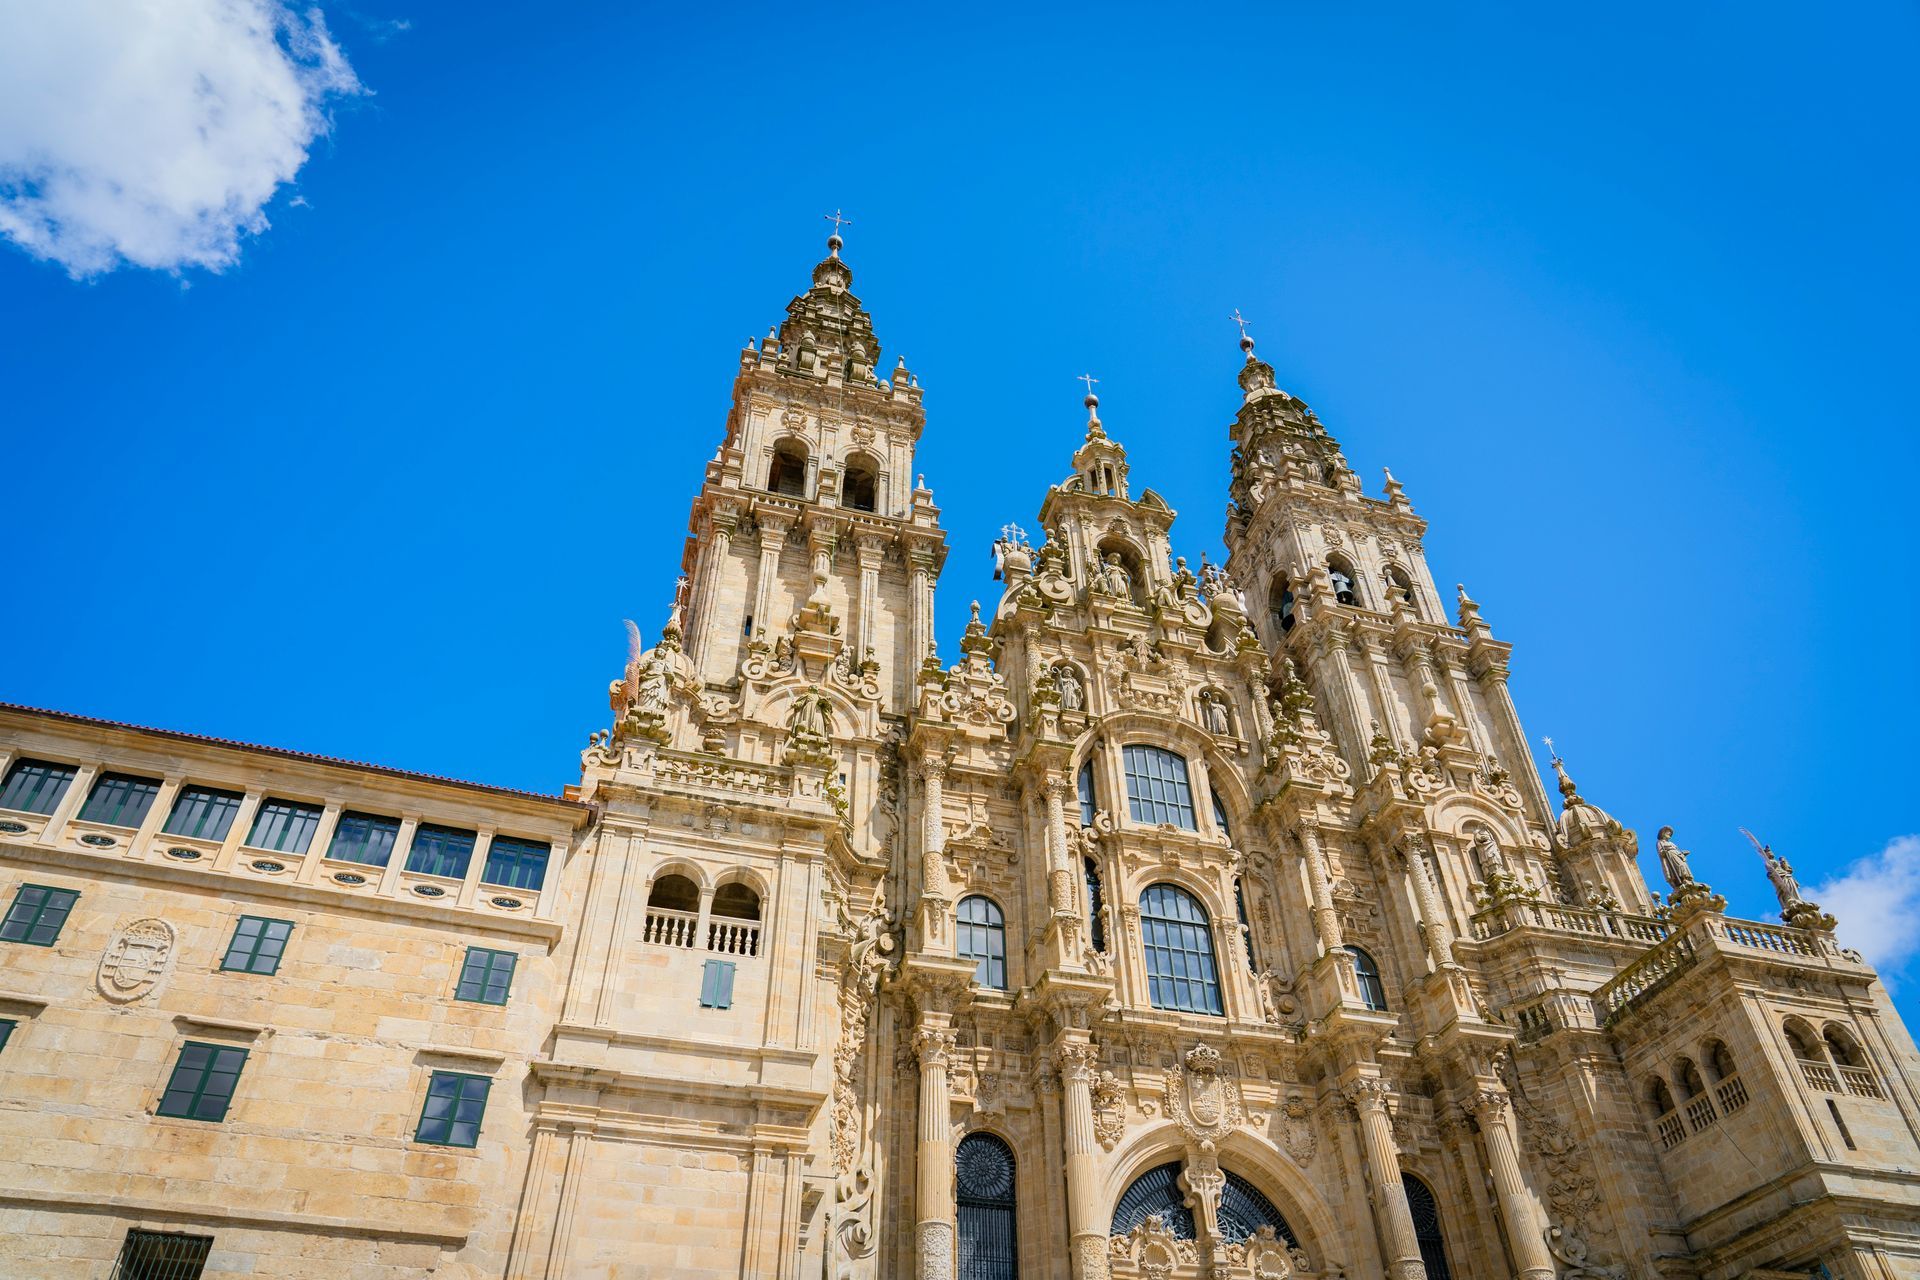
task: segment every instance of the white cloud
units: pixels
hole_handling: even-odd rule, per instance
[[[57,262],[78,279],[129,264],[168,271],[197,266],[217,271],[237,261],[243,236],[266,229],[264,207],[305,162],[310,144],[328,128],[324,107],[332,96],[363,91],[316,9],[298,13],[283,0],[6,0],[0,3],[0,233],[37,257]]]
[[[1834,878],[1810,887],[1806,894],[1839,919],[1838,936],[1842,944],[1856,948],[1882,973],[1889,985],[1920,947],[1920,844],[1920,836],[1910,835],[1894,838],[1881,852],[1858,860]]]

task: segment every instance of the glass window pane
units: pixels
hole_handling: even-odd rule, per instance
[[[112,773],[101,776],[95,784],[79,814],[82,820],[111,825],[137,828],[144,819],[153,802],[160,784],[159,780]]]
[[[1123,765],[1127,783],[1130,817],[1137,822],[1153,825],[1167,823],[1190,830],[1196,830],[1187,762],[1178,754],[1156,747],[1136,744],[1123,747]]]
[[[399,822],[395,819],[349,811],[341,815],[327,854],[329,858],[383,868],[388,865],[398,834]]]
[[[496,836],[491,844],[482,877],[486,884],[537,891],[542,887],[550,850],[547,844]]]
[[[185,787],[180,792],[163,830],[168,834],[200,839],[218,841],[226,839],[242,799],[240,793],[201,787]]]
[[[308,849],[322,813],[321,807],[276,799],[268,799],[262,805],[256,816],[246,843],[249,847],[303,855]]]
[[[469,864],[476,837],[476,832],[423,824],[417,828],[405,867],[410,872],[459,879],[464,878]]]
[[[26,759],[15,762],[8,771],[4,784],[0,786],[0,808],[43,815],[52,813],[75,776],[76,770],[70,766],[50,762]]]
[[[1157,884],[1144,891],[1141,898],[1143,951],[1148,971],[1151,1003],[1157,1007],[1219,1016],[1224,1012],[1208,921],[1204,908],[1189,894],[1174,885]]]

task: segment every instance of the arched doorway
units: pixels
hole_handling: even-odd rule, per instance
[[[1208,1229],[1190,1202],[1190,1181],[1185,1161],[1175,1159],[1155,1166],[1136,1175],[1117,1199],[1109,1228],[1110,1237],[1121,1237],[1126,1243],[1115,1242],[1112,1258],[1116,1277],[1157,1275],[1188,1277],[1191,1265],[1207,1253],[1202,1241]],[[1217,1248],[1245,1245],[1249,1251],[1299,1248],[1300,1241],[1292,1225],[1261,1188],[1232,1168],[1217,1168],[1221,1181],[1212,1244]]]
[[[1012,1151],[1003,1140],[990,1133],[978,1132],[963,1138],[956,1151],[955,1160],[958,1249],[958,1280],[1018,1280],[1015,1198],[1015,1163]]]
[[[1445,1251],[1438,1207],[1432,1191],[1422,1179],[1409,1172],[1402,1172],[1403,1184],[1415,1230],[1415,1235],[1429,1280],[1452,1280]]]

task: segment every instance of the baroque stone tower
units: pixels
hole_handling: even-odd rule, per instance
[[[1421,549],[1426,527],[1394,480],[1367,496],[1328,431],[1243,338],[1224,567],[1179,555],[1173,509],[1133,471],[1088,382],[1085,422],[1062,422],[1062,477],[1037,498],[1037,540],[1010,524],[995,545],[999,599],[973,606],[950,664],[935,649],[932,599],[946,538],[912,457],[927,418],[904,361],[888,370],[836,236],[782,322],[741,352],[723,435],[693,499],[680,589],[652,647],[637,632],[573,786],[556,798],[0,704],[0,1273],[54,1278],[348,1274],[383,1280],[1376,1280],[1899,1280],[1920,1276],[1920,1056],[1876,977],[1771,849],[1755,844],[1782,906],[1778,922],[1732,919],[1665,828],[1656,843],[1667,891],[1648,890],[1635,835],[1582,795],[1557,755],[1544,787],[1507,685],[1509,654],[1462,588],[1449,612]]]

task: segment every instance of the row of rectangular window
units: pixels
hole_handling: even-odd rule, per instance
[[[0,941],[52,947],[80,894],[75,890],[23,883],[0,921]],[[219,969],[261,975],[275,975],[294,928],[294,922],[245,914],[239,918]],[[517,952],[468,946],[456,986],[454,999],[497,1005],[506,1005],[517,964]]]
[[[156,1109],[157,1116],[218,1123],[225,1120],[249,1055],[246,1048],[187,1040],[182,1048]],[[470,1148],[476,1146],[491,1080],[485,1077],[450,1071],[433,1071],[414,1137],[414,1142]]]
[[[80,820],[136,829],[145,819],[162,785],[158,779],[108,772],[97,780],[78,816]],[[179,792],[162,834],[223,842],[231,828],[244,797],[239,792],[187,785]],[[296,855],[305,855],[319,826],[321,807],[271,797],[262,802],[246,842],[247,847]],[[0,808],[43,815],[52,813],[77,773],[73,767],[34,759],[15,762],[0,787]],[[326,857],[385,869],[392,855],[400,827],[399,819],[349,811],[341,815]],[[417,826],[405,867],[410,872],[464,880],[477,838],[475,831],[422,823]],[[548,844],[498,835],[492,840],[482,875],[483,884],[535,892],[542,888],[551,850]]]

